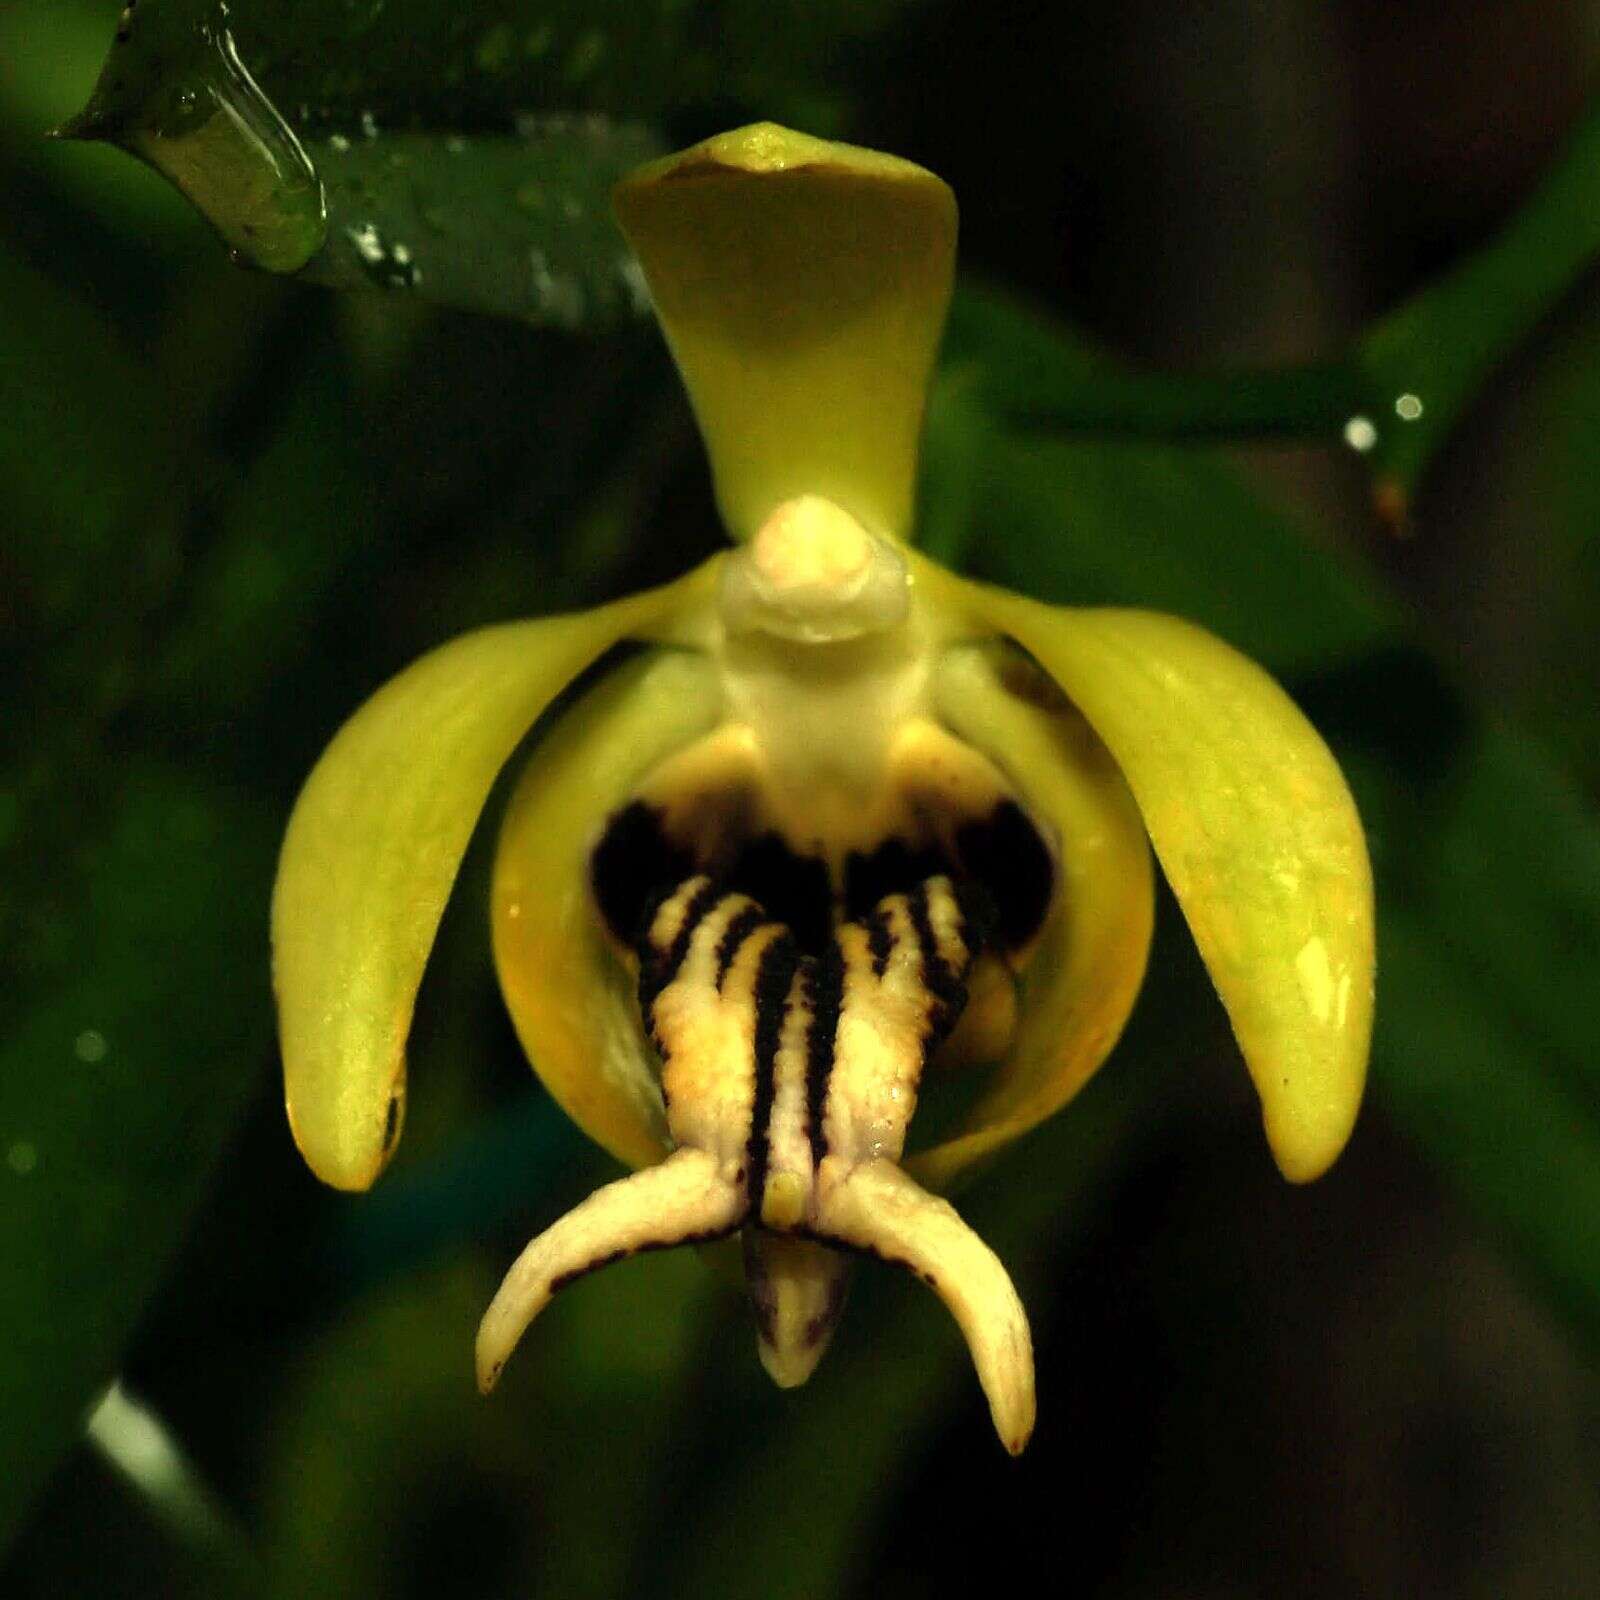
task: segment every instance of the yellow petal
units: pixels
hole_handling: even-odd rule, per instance
[[[1371,870],[1356,807],[1337,764],[1318,734],[1274,681],[1228,645],[1180,619],[1132,610],[1054,608],[984,587],[963,584],[970,608],[1025,647],[1079,707],[1120,764],[1230,1020],[1261,1100],[1267,1136],[1279,1168],[1293,1182],[1317,1178],[1344,1148],[1360,1105],[1370,1042],[1375,961]]]
[[[690,393],[710,455],[719,505],[734,538],[750,538],[775,506],[802,495],[817,495],[843,507],[873,533],[904,538],[909,533],[918,441],[926,388],[949,299],[956,233],[955,199],[942,180],[904,160],[759,124],[720,136],[641,170],[618,186],[614,198],[618,218],[642,265],[664,330]]]
[[[1143,825],[1120,772],[1101,742],[1071,707],[1043,707],[1006,688],[992,652],[971,648],[953,651],[939,664],[934,687],[936,709],[946,726],[996,762],[1052,838],[1062,876],[1058,905],[1023,973],[1017,1036],[993,1083],[957,1134],[907,1163],[924,1183],[944,1188],[966,1168],[1051,1115],[1076,1094],[1113,1048],[1132,1008],[1145,970],[1153,923],[1153,873]]]
[[[465,847],[496,775],[535,720],[572,678],[619,639],[658,631],[684,612],[710,580],[707,567],[676,584],[579,615],[504,625],[467,635],[423,657],[373,696],[339,732],[307,780],[290,821],[279,864],[272,909],[273,965],[289,1120],[302,1154],[321,1179],[342,1189],[364,1189],[376,1178],[397,1139],[405,1084],[404,1046],[422,972]]]
[[[589,891],[589,856],[608,819],[656,764],[714,726],[722,704],[717,672],[705,658],[684,652],[667,652],[633,661],[609,676],[553,728],[528,763],[508,806],[497,848],[491,896],[493,947],[503,994],[528,1058],[558,1103],[590,1137],[628,1165],[641,1166],[660,1160],[670,1147],[663,1118],[658,1061],[639,1029],[635,978],[608,947]]]

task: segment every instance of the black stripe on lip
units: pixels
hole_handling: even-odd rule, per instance
[[[770,1155],[770,1121],[775,1095],[775,1063],[789,1006],[791,986],[800,960],[797,946],[788,932],[780,932],[762,951],[754,988],[753,1088],[751,1122],[747,1148],[747,1193],[758,1215],[762,1201]]]
[[[595,904],[616,939],[628,945],[643,943],[654,911],[696,872],[693,854],[667,836],[663,811],[644,802],[635,800],[610,817],[589,861],[589,879]]]
[[[954,972],[939,949],[928,902],[928,885],[925,881],[908,896],[908,912],[918,943],[924,984],[936,1003],[930,1021],[932,1035],[924,1048],[928,1053],[958,1018],[966,1003],[967,991],[961,976]]]
[[[836,935],[830,939],[824,951],[810,967],[807,974],[810,1008],[807,1042],[806,1091],[808,1118],[808,1135],[814,1170],[820,1165],[826,1152],[824,1116],[836,1056],[837,1034],[842,1006],[844,983],[844,958]]]
[[[1039,930],[1048,915],[1057,883],[1053,853],[1021,807],[1012,799],[999,802],[987,817],[963,824],[956,833],[956,849],[965,874],[986,888],[995,908],[995,937],[1005,949],[1014,950],[1028,942]]]
[[[552,1297],[582,1277],[622,1260],[682,1246],[715,1242],[729,1237],[743,1226],[742,1220],[726,1226],[699,1232],[690,1232],[678,1237],[644,1241],[633,1247],[614,1250],[553,1278],[549,1284]]]
[[[738,912],[728,923],[719,942],[716,954],[717,961],[715,983],[716,989],[720,994],[728,973],[745,942],[767,919],[760,905],[750,904]]]
[[[893,936],[886,916],[880,907],[872,913],[866,924],[874,976],[880,979],[884,976],[893,948]]]
[[[641,945],[641,966],[639,992],[641,1011],[648,1029],[652,1027],[651,1019],[654,1003],[664,988],[674,979],[686,959],[695,930],[722,897],[722,891],[714,881],[706,879],[694,892],[684,909],[678,929],[671,944],[664,953],[658,953],[646,944]]]

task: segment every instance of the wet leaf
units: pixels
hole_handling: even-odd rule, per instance
[[[906,0],[782,7],[708,0],[475,0],[445,7],[428,0],[364,0],[334,7],[317,0],[138,0],[124,11],[95,92],[64,134],[116,142],[167,176],[201,211],[240,260],[276,272],[300,272],[332,286],[405,289],[424,299],[570,328],[637,314],[643,302],[610,219],[607,195],[617,177],[664,149],[656,124],[697,103],[722,105],[744,94],[768,116],[804,106],[807,119],[828,121],[827,96],[817,92],[840,42],[882,25]]]
[[[182,95],[219,71],[214,55],[228,36],[253,79],[298,129],[359,125],[363,116],[382,126],[494,130],[514,112],[593,111],[658,120],[692,102],[760,95],[786,83],[791,96],[809,73],[825,70],[841,42],[866,36],[906,7],[906,0],[782,0],[776,5],[749,0],[465,0],[443,7],[434,0],[229,0],[137,0],[126,16],[85,117],[107,129],[153,121],[180,122],[204,108],[183,104]]]
[[[513,135],[389,133],[370,140],[333,134],[309,144],[324,187],[328,220],[327,242],[303,269],[306,278],[340,289],[375,287],[408,292],[432,302],[570,328],[636,317],[647,305],[642,281],[610,218],[609,192],[619,178],[660,151],[655,138],[639,126],[588,115],[525,120]]]

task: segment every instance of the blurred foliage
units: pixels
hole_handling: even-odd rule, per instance
[[[0,1587],[7,1595],[287,1592],[615,1595],[907,1593],[981,1573],[982,1544],[925,1557],[971,1527],[1020,1543],[1057,1518],[1087,1551],[1098,1529],[1139,1526],[1121,1486],[1156,1481],[1147,1456],[1284,1428],[1352,1345],[1273,1295],[1308,1273],[1349,1278],[1351,1304],[1427,1211],[1384,1142],[1397,1129],[1592,1354],[1600,1331],[1600,1111],[1591,1000],[1600,958],[1594,434],[1600,423],[1600,323],[1590,305],[1527,341],[1593,275],[1595,118],[1505,229],[1327,360],[1230,372],[1144,372],[994,284],[963,284],[928,425],[923,540],[942,558],[1049,600],[1143,604],[1193,616],[1280,674],[1346,762],[1371,831],[1382,919],[1373,1115],[1338,1173],[1307,1195],[1269,1191],[1244,1104],[1217,1099],[1232,1067],[1220,1014],[1167,907],[1147,995],[1107,1074],[969,1197],[1036,1316],[1043,1402],[1038,1440],[1014,1476],[1000,1477],[956,1334],[916,1286],[868,1272],[823,1371],[795,1396],[765,1385],[737,1296],[684,1254],[609,1272],[553,1305],[492,1406],[470,1392],[470,1334],[501,1264],[605,1167],[525,1081],[485,960],[482,860],[469,864],[422,995],[407,1146],[383,1186],[359,1200],[318,1193],[289,1148],[274,1087],[264,919],[278,826],[327,733],[382,678],[454,630],[592,601],[680,571],[717,537],[685,409],[601,209],[609,178],[646,152],[755,114],[848,133],[935,8],[904,0],[773,8],[735,0],[230,5],[231,47],[328,186],[305,277],[390,293],[341,296],[233,269],[163,182],[112,152],[41,139],[85,98],[118,19],[115,0],[23,0],[0,15],[0,294],[0,671],[0,1544],[23,1533]],[[1342,438],[1352,417],[1373,421],[1367,488],[1393,481],[1422,514],[1509,370],[1526,440],[1494,508],[1532,622],[1508,692],[1488,699],[1443,628],[1364,563],[1201,438]],[[123,84],[112,70],[90,107],[101,133],[193,133],[181,95],[217,86],[220,11],[207,0],[141,0]],[[1556,1445],[1518,1480],[1551,1521],[1533,1556],[1559,1593],[1600,1559],[1600,1514],[1574,1484],[1600,1482],[1594,1386],[1562,1389],[1561,1351],[1542,1353]],[[183,1445],[205,1503],[238,1510],[226,1538],[193,1537],[101,1434],[82,1445],[84,1415],[117,1373]],[[1313,1499],[1358,1468],[1304,1429],[1273,1469]],[[1118,1593],[1160,1593],[1158,1549],[1106,1550],[1079,1575]],[[1205,1528],[1230,1529],[1225,1476],[1212,1507],[1161,1544],[1208,1560]],[[1290,1322],[1303,1362],[1276,1383],[1255,1317]],[[1504,1363],[1458,1382],[1510,1411]],[[1155,1413],[1174,1392],[1189,1399],[1191,1437]],[[1485,1297],[1447,1302],[1510,1340]],[[435,313],[430,300],[510,316],[508,323]],[[1409,1350],[1423,1394],[1446,1362]],[[1241,1245],[1278,1251],[1255,1269],[1224,1259]],[[1469,1593],[1505,1593],[1486,1557]],[[1201,1216],[1180,1248],[1171,1217]]]
[[[1039,347],[1016,338],[1006,366],[993,368],[983,398],[1013,425],[1083,434],[1167,438],[1305,437],[1343,442],[1366,458],[1383,515],[1401,522],[1430,464],[1488,380],[1588,273],[1600,248],[1600,111],[1594,111],[1576,131],[1555,170],[1496,240],[1371,326],[1344,357],[1311,364],[1209,374],[1130,372],[1077,339]],[[954,334],[958,350],[964,329],[959,319]]]

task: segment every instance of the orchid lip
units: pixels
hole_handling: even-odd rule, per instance
[[[623,1256],[742,1231],[763,1364],[781,1386],[803,1382],[818,1361],[843,1304],[843,1268],[832,1262],[832,1250],[873,1255],[911,1270],[942,1298],[965,1334],[1002,1443],[1015,1454],[1033,1430],[1034,1378],[1027,1317],[1002,1265],[946,1202],[929,1194],[898,1166],[926,1062],[959,1020],[984,933],[949,880],[939,875],[879,901],[865,920],[839,925],[823,950],[810,956],[753,901],[700,874],[685,881],[654,913],[640,939],[639,1003],[644,1027],[659,1052],[667,1120],[676,1148],[667,1160],[601,1189],[535,1239],[516,1261],[483,1319],[478,1345],[479,1384],[491,1388],[522,1333],[562,1286]]]

